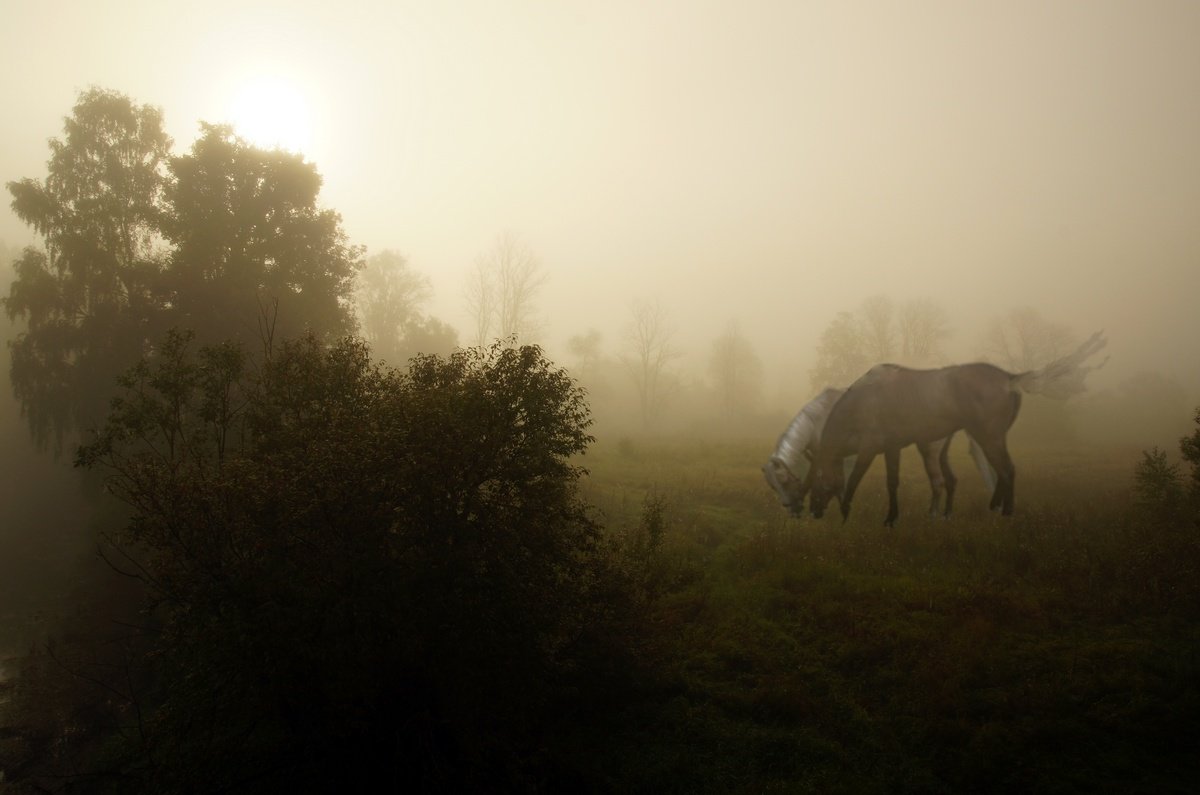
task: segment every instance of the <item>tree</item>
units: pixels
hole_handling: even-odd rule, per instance
[[[901,304],[898,313],[891,299],[884,296],[876,296],[865,300],[856,313],[841,311],[823,332],[818,344],[817,363],[810,372],[813,388],[818,390],[827,386],[847,386],[875,363],[895,362],[914,367],[929,366],[941,357],[941,344],[949,335],[946,313],[941,306],[928,299],[913,299]]]
[[[16,263],[16,277],[4,302],[6,313],[26,326],[12,343],[11,382],[37,443],[61,449],[64,437],[97,424],[104,415],[116,377],[158,341],[166,328],[177,325],[195,329],[202,340],[259,339],[264,306],[275,306],[276,336],[293,336],[308,329],[329,340],[353,330],[350,295],[362,252],[348,244],[337,213],[316,207],[321,178],[313,166],[295,155],[251,147],[224,127],[205,125],[190,154],[171,158],[160,112],[114,92],[95,89],[82,93],[64,127],[64,140],[52,140],[47,179],[9,183],[15,213],[41,236],[45,249],[26,248]]]
[[[860,326],[849,312],[841,311],[821,334],[817,350],[817,363],[810,371],[810,378],[813,388],[818,390],[828,386],[847,387],[867,369],[869,361],[865,352]]]
[[[417,355],[433,355],[448,356],[459,347],[458,334],[456,330],[446,323],[432,316],[423,316],[412,319],[406,326],[397,355],[396,363],[405,363]]]
[[[722,411],[727,419],[735,419],[758,403],[762,395],[763,371],[761,361],[735,323],[731,322],[724,333],[713,342],[709,360],[709,370],[714,382]]]
[[[586,333],[571,336],[567,342],[568,351],[576,359],[576,372],[579,379],[586,382],[592,375],[601,357],[601,345],[602,337],[599,331],[595,329],[589,329]]]
[[[291,338],[310,330],[329,341],[351,332],[355,326],[350,304],[356,271],[362,267],[362,248],[349,245],[337,212],[320,209],[316,203],[322,181],[314,165],[292,152],[255,148],[236,136],[228,126],[201,124],[202,133],[188,155],[172,158],[166,236],[174,246],[170,262],[169,285],[173,324],[196,330],[202,340],[211,341],[233,338],[247,342],[259,339],[260,307],[267,301],[278,305],[276,335]]]
[[[670,363],[681,355],[673,345],[674,331],[670,323],[667,313],[660,303],[640,301],[634,303],[631,309],[631,319],[625,334],[627,352],[622,359],[635,384],[639,400],[639,406],[643,427],[649,427],[656,418],[664,399],[663,390],[666,370]]]
[[[414,271],[403,256],[391,250],[385,250],[368,258],[360,278],[357,301],[363,335],[376,356],[397,364],[397,355],[405,327],[419,318],[420,308],[432,296],[428,278]]]
[[[864,354],[869,361],[878,362],[892,361],[895,348],[895,330],[893,320],[896,308],[890,298],[880,295],[866,299],[860,308],[859,313],[860,337]]]
[[[449,354],[457,344],[457,335],[449,326],[431,317],[425,317],[420,309],[431,294],[428,278],[414,271],[403,256],[390,250],[385,250],[368,259],[361,276],[356,300],[364,337],[376,356],[395,366],[401,366],[416,353]]]
[[[984,355],[998,365],[1015,372],[1023,372],[1036,369],[1068,353],[1076,345],[1073,335],[1067,326],[1049,321],[1034,308],[1020,308],[994,319],[984,333],[983,342]]]
[[[475,321],[475,345],[481,345],[495,338],[520,341],[538,333],[535,300],[547,278],[531,249],[511,233],[498,236],[491,250],[479,257],[469,278],[466,290],[468,309]]]
[[[42,447],[51,442],[60,450],[64,435],[100,420],[111,390],[112,378],[138,358],[160,307],[158,285],[164,258],[159,246],[164,208],[165,167],[171,141],[163,130],[161,112],[111,91],[92,89],[81,93],[70,116],[64,120],[64,138],[51,140],[47,178],[7,183],[14,212],[42,238],[44,250],[26,248],[15,263],[16,277],[3,304],[10,319],[25,321],[25,329],[11,343],[11,383],[34,437]]]
[[[480,257],[475,263],[468,277],[465,293],[468,311],[474,322],[472,344],[477,347],[488,344],[494,337],[492,333],[496,311],[496,303],[495,286],[486,261]]]
[[[902,305],[899,313],[898,326],[901,343],[901,358],[904,363],[911,366],[927,366],[935,363],[942,355],[941,344],[949,335],[948,321],[945,310],[939,305],[929,299],[912,299]]]
[[[131,506],[135,516],[112,548],[125,568],[146,580],[156,626],[146,659],[152,688],[140,694],[141,730],[121,736],[125,772],[151,791],[252,785],[264,769],[272,771],[268,790],[408,782],[436,789],[482,789],[489,771],[524,769],[571,718],[559,719],[561,695],[594,687],[590,661],[579,655],[607,631],[622,588],[599,543],[598,528],[576,490],[581,469],[571,461],[589,445],[589,414],[578,387],[533,347],[460,350],[448,358],[418,356],[406,374],[371,364],[366,346],[350,339],[325,348],[313,336],[284,344],[259,368],[249,368],[237,345],[193,349],[190,335],[175,334],[123,380],[125,391],[100,435],[79,453],[79,463],[108,472],[112,492]]]

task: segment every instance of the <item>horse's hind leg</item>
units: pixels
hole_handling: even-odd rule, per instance
[[[994,492],[997,482],[996,474],[990,465],[981,447],[973,438],[968,435],[968,451],[976,466],[984,483],[985,489],[990,493]]]
[[[1014,510],[1015,496],[1015,466],[1005,446],[1003,451],[1004,461],[1006,468],[1006,492],[1004,498],[1002,509],[1002,515],[1007,516],[1011,516]]]
[[[989,509],[1001,508],[1002,515],[1009,516],[1013,511],[1015,474],[1015,468],[1007,449],[1004,436],[990,438],[985,442],[981,436],[972,434],[980,446],[997,476],[997,483],[989,505]]]
[[[945,484],[946,496],[944,515],[948,519],[952,512],[954,496],[956,491],[957,479],[948,462],[950,443],[954,435],[952,433],[944,442],[938,459],[939,469]]]
[[[884,523],[888,527],[893,527],[898,515],[898,504],[897,495],[899,479],[898,473],[900,452],[899,448],[890,448],[884,451],[886,470],[886,474],[889,503],[888,513]]]
[[[938,460],[939,450],[944,451],[946,444],[946,440],[917,445],[931,487],[931,499],[929,511],[931,518],[937,516],[940,507],[942,491],[945,484],[943,473],[943,469]]]

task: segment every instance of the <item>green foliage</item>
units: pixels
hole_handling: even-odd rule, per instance
[[[350,332],[354,326],[349,306],[355,272],[361,265],[362,250],[348,244],[338,213],[318,208],[317,199],[322,181],[314,166],[297,154],[254,147],[234,135],[228,126],[201,124],[202,133],[189,154],[170,159],[171,178],[166,187],[168,210],[162,233],[173,244],[166,284],[174,324],[198,330],[202,340],[213,341],[231,337],[248,342],[258,340],[260,304],[267,299],[278,303],[278,336],[292,338],[309,329],[328,341]]]
[[[1183,496],[1182,482],[1178,464],[1172,464],[1167,461],[1166,452],[1156,447],[1143,453],[1143,459],[1138,465],[1135,471],[1134,486],[1135,504],[1140,508],[1147,511],[1160,518],[1170,518],[1180,509]]]
[[[953,520],[925,520],[926,484],[918,467],[902,468],[903,521],[895,533],[881,533],[883,473],[870,472],[860,493],[864,509],[844,524],[789,519],[760,480],[763,443],[643,440],[600,442],[588,450],[590,474],[573,481],[613,528],[606,540],[584,510],[556,548],[536,529],[527,541],[465,507],[483,505],[511,519],[524,508],[500,482],[523,481],[522,449],[555,467],[573,465],[551,451],[579,449],[581,429],[530,444],[503,430],[515,426],[509,384],[549,385],[513,351],[428,361],[409,378],[372,368],[360,346],[289,345],[262,371],[247,367],[225,404],[219,374],[235,369],[188,355],[163,355],[163,387],[187,379],[194,420],[178,438],[208,439],[218,405],[234,406],[235,451],[222,458],[208,441],[205,477],[185,477],[155,500],[201,520],[146,525],[182,565],[147,568],[195,585],[195,598],[154,612],[152,689],[143,691],[145,745],[130,707],[113,715],[70,708],[79,696],[41,684],[27,693],[56,706],[38,727],[46,749],[63,748],[61,731],[92,725],[126,727],[122,742],[93,743],[95,759],[124,774],[117,788],[187,789],[199,782],[254,788],[379,785],[432,789],[660,792],[834,792],[1189,791],[1199,774],[1191,729],[1200,718],[1200,538],[1192,526],[1156,519],[1130,501],[1130,460],[1102,447],[1016,447],[1026,495],[1012,519],[995,517],[975,477],[963,477]],[[179,390],[153,388],[158,360],[128,383],[154,398],[155,411],[133,411],[121,426],[147,431],[173,415]],[[567,563],[552,571],[531,563],[525,549],[563,555]],[[132,433],[95,448],[103,458],[138,447]],[[172,470],[146,450],[138,465],[168,484]],[[460,473],[483,463],[474,501]],[[561,409],[528,414],[542,422],[571,415]],[[536,593],[521,586],[529,576],[550,586]],[[239,778],[246,771],[271,771],[262,780]],[[205,551],[207,536],[227,542]],[[970,466],[960,447],[955,468]]]
[[[669,571],[657,600],[647,606],[653,685],[594,741],[608,791],[671,792],[851,792],[1188,791],[1199,773],[1189,727],[1200,718],[1200,693],[1195,686],[1200,646],[1200,536],[1147,520],[1128,502],[1129,461],[1101,448],[1013,448],[1022,468],[1025,497],[1015,517],[1003,521],[986,510],[987,496],[972,476],[961,479],[957,513],[949,522],[922,517],[927,493],[919,467],[902,468],[901,498],[909,501],[897,533],[881,533],[877,523],[885,504],[882,472],[870,472],[861,493],[867,508],[845,524],[788,519],[759,478],[763,443],[640,442],[636,461],[602,441],[593,449],[588,495],[607,516],[637,523],[652,493],[672,507],[663,553]],[[969,464],[960,448],[954,465],[961,473]]]
[[[1143,458],[1135,471],[1134,493],[1137,506],[1148,513],[1153,520],[1159,522],[1190,524],[1200,519],[1200,408],[1195,413],[1196,428],[1191,435],[1181,438],[1179,442],[1182,461],[1191,468],[1185,484],[1180,464],[1168,462],[1166,452],[1156,447],[1143,453]]]
[[[82,93],[64,127],[64,139],[52,139],[47,178],[41,182],[29,179],[7,183],[15,213],[44,239],[45,251],[26,249],[15,264],[16,278],[3,302],[10,319],[25,318],[27,329],[12,342],[11,384],[38,443],[61,445],[65,434],[99,420],[111,391],[112,378],[140,356],[142,341],[155,322],[161,256],[155,245],[163,211],[164,166],[171,141],[162,130],[161,113],[148,106],[136,106],[125,96],[93,88]]]
[[[1194,417],[1196,426],[1191,435],[1180,439],[1180,448],[1183,460],[1191,466],[1190,489],[1190,496],[1194,506],[1200,507],[1200,408],[1197,408]]]
[[[153,791],[184,791],[194,786],[262,788],[390,781],[437,788],[465,786],[476,779],[516,786],[531,774],[532,752],[548,741],[567,693],[596,692],[596,645],[614,660],[621,650],[604,639],[619,618],[622,588],[575,484],[583,471],[571,461],[589,445],[587,407],[573,382],[532,347],[461,351],[448,358],[419,356],[405,375],[371,363],[365,344],[349,339],[327,349],[313,336],[285,344],[259,368],[249,369],[237,346],[193,349],[191,334],[172,333],[158,351],[128,374],[103,432],[79,452],[78,463],[108,471],[110,488],[134,509],[133,521],[113,543],[116,555],[147,582],[154,626],[144,735],[125,736],[123,770]]]
[[[102,422],[115,380],[173,325],[193,329],[206,343],[231,338],[247,342],[266,336],[295,336],[309,329],[327,342],[354,329],[349,300],[362,251],[348,244],[337,213],[316,207],[321,179],[314,166],[296,155],[251,147],[224,127],[206,125],[189,154],[171,158],[160,112],[114,92],[95,89],[83,92],[64,126],[64,138],[52,140],[47,178],[7,183],[15,213],[42,237],[45,250],[25,249],[16,264],[16,276],[3,303],[10,318],[26,323],[12,343],[12,386],[39,445],[60,448],[66,438]]]
[[[361,276],[359,289],[355,298],[364,337],[371,347],[373,355],[394,366],[405,366],[410,358],[420,353],[447,355],[457,346],[457,334],[438,319],[423,315],[420,308],[430,298],[429,280],[412,269],[407,260],[396,252],[385,250],[368,258]]]

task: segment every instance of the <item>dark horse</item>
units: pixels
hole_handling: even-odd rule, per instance
[[[1070,355],[1037,370],[1014,375],[990,364],[979,363],[951,366],[933,370],[917,370],[890,364],[877,365],[853,383],[829,413],[810,475],[812,482],[811,507],[814,516],[821,518],[830,499],[838,496],[843,517],[847,517],[856,487],[876,456],[882,452],[886,461],[889,508],[884,524],[892,527],[898,515],[897,493],[900,450],[910,444],[927,445],[965,429],[980,447],[998,478],[989,507],[1000,507],[1004,516],[1013,514],[1015,469],[1005,439],[1019,411],[1023,392],[1063,397],[1083,390],[1083,376],[1093,368],[1082,367],[1082,361],[1107,344],[1099,331]],[[842,460],[854,454],[858,458],[843,488]]]

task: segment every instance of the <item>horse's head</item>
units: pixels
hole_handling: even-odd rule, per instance
[[[805,496],[808,489],[807,472],[795,473],[784,462],[778,455],[773,455],[762,469],[766,481],[779,496],[781,504],[792,516],[799,517],[803,515],[804,503]]]
[[[810,474],[811,487],[810,506],[813,517],[818,519],[822,518],[830,500],[836,497],[840,502],[844,484],[844,475],[842,465],[824,465],[816,463]]]

